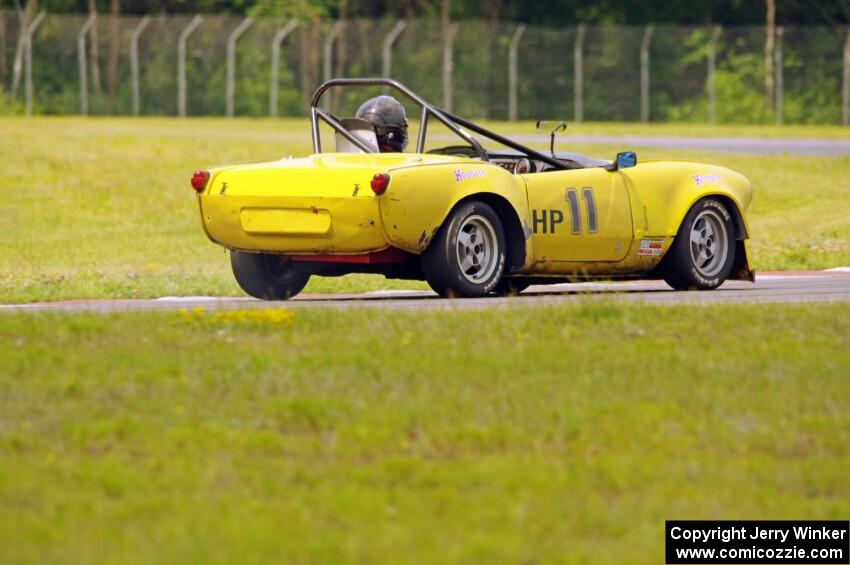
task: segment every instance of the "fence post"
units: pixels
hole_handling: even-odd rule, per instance
[[[848,27],[848,33],[844,48],[843,61],[842,101],[842,124],[845,126],[850,125],[850,27]]]
[[[43,11],[36,16],[24,31],[26,35],[25,44],[25,112],[28,117],[32,115],[33,92],[32,69],[32,44],[33,36],[38,27],[41,23],[45,16],[45,12]]]
[[[272,40],[271,69],[270,100],[270,115],[275,119],[278,114],[278,93],[279,71],[280,48],[283,41],[298,25],[298,20],[292,19],[285,25],[278,30]]]
[[[85,44],[86,36],[94,23],[94,15],[90,15],[81,27],[77,37],[77,51],[79,71],[80,89],[80,113],[84,116],[88,114],[88,104],[87,63],[86,48]]]
[[[580,124],[583,120],[583,44],[586,31],[586,24],[580,24],[577,29],[576,38],[574,48],[574,121]]]
[[[11,99],[16,100],[21,81],[23,74],[23,68],[25,64],[25,56],[27,35],[26,31],[28,27],[29,23],[26,19],[23,11],[19,11],[18,16],[18,38],[16,42],[15,54],[13,59],[12,70]]]
[[[707,77],[708,113],[708,121],[712,124],[716,123],[716,45],[722,29],[720,26],[715,26],[712,31],[710,39],[707,48],[707,58],[708,62]]]
[[[5,12],[0,9],[0,83],[4,83],[6,78],[7,66],[6,40],[7,34],[6,29]]]
[[[343,20],[337,20],[334,24],[324,42],[323,47],[323,56],[324,70],[323,75],[325,83],[326,82],[332,79],[333,70],[332,68],[333,44],[337,37],[340,33],[344,24]]]
[[[648,124],[650,117],[650,47],[654,29],[654,25],[649,25],[645,29],[641,45],[640,56],[641,78],[641,121]]]
[[[382,53],[382,77],[391,78],[392,66],[392,48],[395,42],[407,26],[406,20],[399,20],[391,30],[385,39],[384,38]],[[388,93],[388,88],[384,87],[384,92]]]
[[[131,76],[132,98],[132,109],[134,117],[140,115],[140,88],[139,71],[138,48],[138,42],[141,35],[150,22],[149,16],[145,15],[140,21],[132,33],[131,37],[130,54]]]
[[[453,92],[453,42],[458,29],[458,24],[454,23],[449,25],[444,41],[442,67],[443,99],[443,109],[449,112],[452,112]]]
[[[234,114],[235,82],[235,74],[236,42],[241,35],[252,25],[253,21],[252,17],[247,17],[231,33],[228,37],[227,43],[226,94],[226,116],[231,119]]]
[[[202,22],[202,16],[196,15],[191,21],[188,26],[181,31],[178,41],[178,115],[182,118],[186,117],[186,55],[187,42],[189,37]]]
[[[775,63],[774,67],[775,71],[775,111],[776,125],[783,125],[783,49],[784,27],[778,26],[776,30]]]
[[[526,29],[526,25],[521,23],[517,27],[511,39],[509,47],[508,91],[508,119],[511,121],[517,121],[517,114],[518,62],[517,52],[520,40]]]

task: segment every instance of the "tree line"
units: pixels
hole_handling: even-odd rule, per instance
[[[452,19],[492,19],[555,27],[573,25],[577,23],[638,25],[647,24],[712,25],[758,25],[764,23],[770,10],[774,10],[777,25],[846,25],[850,20],[850,0],[593,0],[553,0],[530,3],[525,0],[0,0],[0,7],[30,14],[40,9],[56,13],[74,13],[95,12],[108,14],[199,13],[338,19],[349,17],[382,18],[438,17],[447,12]]]
[[[467,20],[490,26],[490,31],[476,32],[483,41],[478,58],[495,57],[505,49],[505,37],[497,37],[496,29],[514,21],[554,30],[572,28],[581,23],[598,26],[663,24],[694,25],[705,31],[721,25],[725,29],[749,25],[761,26],[760,38],[748,37],[746,51],[728,43],[726,60],[718,69],[716,83],[719,94],[737,102],[734,111],[757,121],[769,121],[776,102],[776,68],[777,36],[782,27],[828,26],[836,31],[829,37],[808,37],[811,52],[823,53],[829,64],[808,68],[805,57],[797,56],[786,44],[787,65],[805,79],[805,84],[787,89],[799,93],[789,98],[786,108],[797,121],[831,122],[838,111],[835,101],[840,87],[840,56],[834,35],[846,34],[850,13],[850,0],[599,0],[595,2],[561,0],[535,4],[513,0],[31,0],[0,0],[7,17],[0,17],[0,111],[20,100],[22,57],[21,39],[7,23],[13,19],[27,23],[39,12],[97,15],[87,38],[91,90],[106,102],[97,111],[110,114],[122,112],[122,57],[127,57],[120,17],[133,15],[208,14],[283,18],[295,17],[304,23],[299,30],[300,42],[298,88],[282,89],[282,96],[290,96],[289,111],[296,112],[319,78],[320,52],[314,47],[320,42],[322,21],[365,19],[388,22],[400,18],[430,22],[448,34],[452,22]],[[705,113],[701,81],[693,88],[670,93],[663,87],[655,90],[653,116],[671,120],[699,120]],[[696,30],[681,38],[681,56],[664,71],[655,71],[654,83],[675,85],[684,67],[700,67],[709,38],[704,31]],[[43,69],[40,84],[56,82],[56,90],[66,101],[46,111],[58,112],[73,111],[72,88]],[[604,62],[628,60],[635,48],[632,43],[608,37]],[[431,57],[430,46],[418,43],[416,52],[406,51],[405,58],[420,69],[428,67],[422,61]],[[334,71],[357,70],[356,62],[346,66],[347,51],[337,42]],[[243,110],[250,115],[263,115],[262,95],[256,94],[257,102]],[[502,67],[491,64],[486,77],[489,92]],[[500,110],[484,114],[501,117],[503,101],[490,103]],[[173,72],[160,70],[154,80],[161,83]],[[260,92],[266,83],[258,79],[249,90]],[[542,81],[534,81],[521,87],[532,92]],[[473,65],[466,72],[475,77],[482,71]],[[616,119],[632,119],[629,114],[611,113]],[[359,70],[375,74],[377,70],[361,65]],[[376,46],[381,44],[380,32],[373,35]],[[63,65],[73,69],[75,61],[72,57]],[[610,70],[598,68],[602,81]],[[556,75],[563,83],[566,73],[562,71]],[[206,64],[201,60],[193,62],[196,67]],[[539,91],[537,99],[549,95]],[[725,120],[738,120],[733,114]],[[565,83],[558,90],[570,89]]]

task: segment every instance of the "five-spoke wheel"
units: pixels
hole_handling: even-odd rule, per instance
[[[734,261],[735,247],[735,231],[730,212],[724,203],[716,198],[710,197],[697,202],[688,213],[683,221],[671,247],[661,264],[660,269],[666,282],[675,289],[684,290],[694,289],[705,290],[718,287],[728,278]]]
[[[428,283],[435,291],[444,296],[470,297],[484,296],[494,290],[502,275],[505,263],[505,234],[497,213],[487,204],[477,201],[469,201],[458,206],[452,213],[422,256],[422,267]]]
[[[497,253],[499,248],[494,227],[490,222],[480,215],[474,215],[465,218],[458,231],[456,250],[458,262],[462,273],[470,282],[479,283],[488,279],[499,265],[499,258]]]
[[[692,261],[700,274],[706,277],[712,277],[725,266],[728,249],[728,235],[723,217],[715,209],[704,209],[697,215],[690,232],[690,244]]]

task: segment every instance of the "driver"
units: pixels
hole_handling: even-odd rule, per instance
[[[356,113],[356,117],[367,121],[374,126],[380,152],[402,152],[406,147],[408,140],[408,124],[405,110],[401,103],[391,96],[383,95],[368,100],[362,104]]]

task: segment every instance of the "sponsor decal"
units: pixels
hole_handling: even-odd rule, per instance
[[[703,184],[714,182],[720,182],[721,179],[719,175],[714,174],[704,175],[696,174],[692,176],[692,177],[697,187]]]
[[[664,243],[660,240],[654,240],[644,239],[640,241],[638,253],[639,256],[659,256],[661,252]]]
[[[482,169],[475,169],[465,170],[455,169],[454,172],[456,182],[461,182],[465,180],[474,178],[485,177],[486,171]]]

